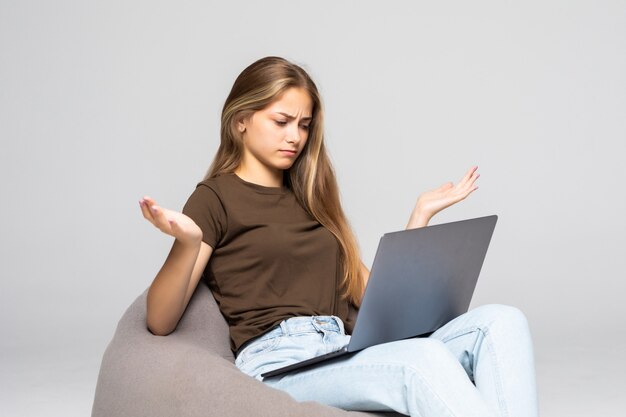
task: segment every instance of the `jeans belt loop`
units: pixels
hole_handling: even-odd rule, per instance
[[[314,328],[319,332],[324,334],[327,332],[321,328],[319,323],[318,322],[318,317],[316,316],[312,316],[311,319],[311,323]]]
[[[343,322],[340,318],[336,316],[332,316],[335,321],[337,324],[340,330],[341,334],[345,334],[345,330]]]

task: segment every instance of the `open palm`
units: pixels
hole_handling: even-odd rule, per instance
[[[478,166],[471,167],[461,180],[455,185],[451,182],[446,183],[438,188],[425,192],[419,196],[415,208],[415,210],[420,212],[425,217],[430,218],[440,211],[464,199],[479,187],[475,186],[475,181],[481,176],[477,172]]]
[[[162,232],[174,237],[182,242],[189,243],[199,242],[202,238],[202,231],[192,219],[184,214],[158,206],[152,198],[146,196],[139,201],[143,216]]]

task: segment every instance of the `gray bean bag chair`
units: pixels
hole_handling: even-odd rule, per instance
[[[297,402],[286,393],[267,386],[239,371],[234,364],[234,358],[229,348],[228,327],[207,286],[201,280],[176,330],[168,336],[155,336],[147,330],[145,322],[147,290],[134,301],[120,320],[113,338],[104,353],[97,384],[91,417],[138,417],[142,416],[157,417],[220,417],[265,416],[269,417],[342,416],[348,417],[385,416],[400,416],[395,413],[377,413],[349,412],[314,402]]]

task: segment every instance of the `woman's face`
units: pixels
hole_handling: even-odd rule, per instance
[[[303,149],[308,138],[309,128],[312,118],[312,101],[307,91],[301,88],[292,87],[287,90],[276,100],[265,108],[254,113],[248,118],[238,122],[238,130],[242,133],[244,150],[242,164],[248,172],[264,176],[268,174],[276,178],[282,178],[282,171],[291,167]]]

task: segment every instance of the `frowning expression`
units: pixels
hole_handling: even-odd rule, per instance
[[[255,112],[249,118],[238,121],[238,129],[242,134],[244,149],[242,163],[249,169],[270,171],[275,174],[279,171],[290,168],[299,155],[306,144],[308,138],[312,114],[313,103],[307,91],[301,88],[292,87],[288,89],[273,102],[261,110]]]

